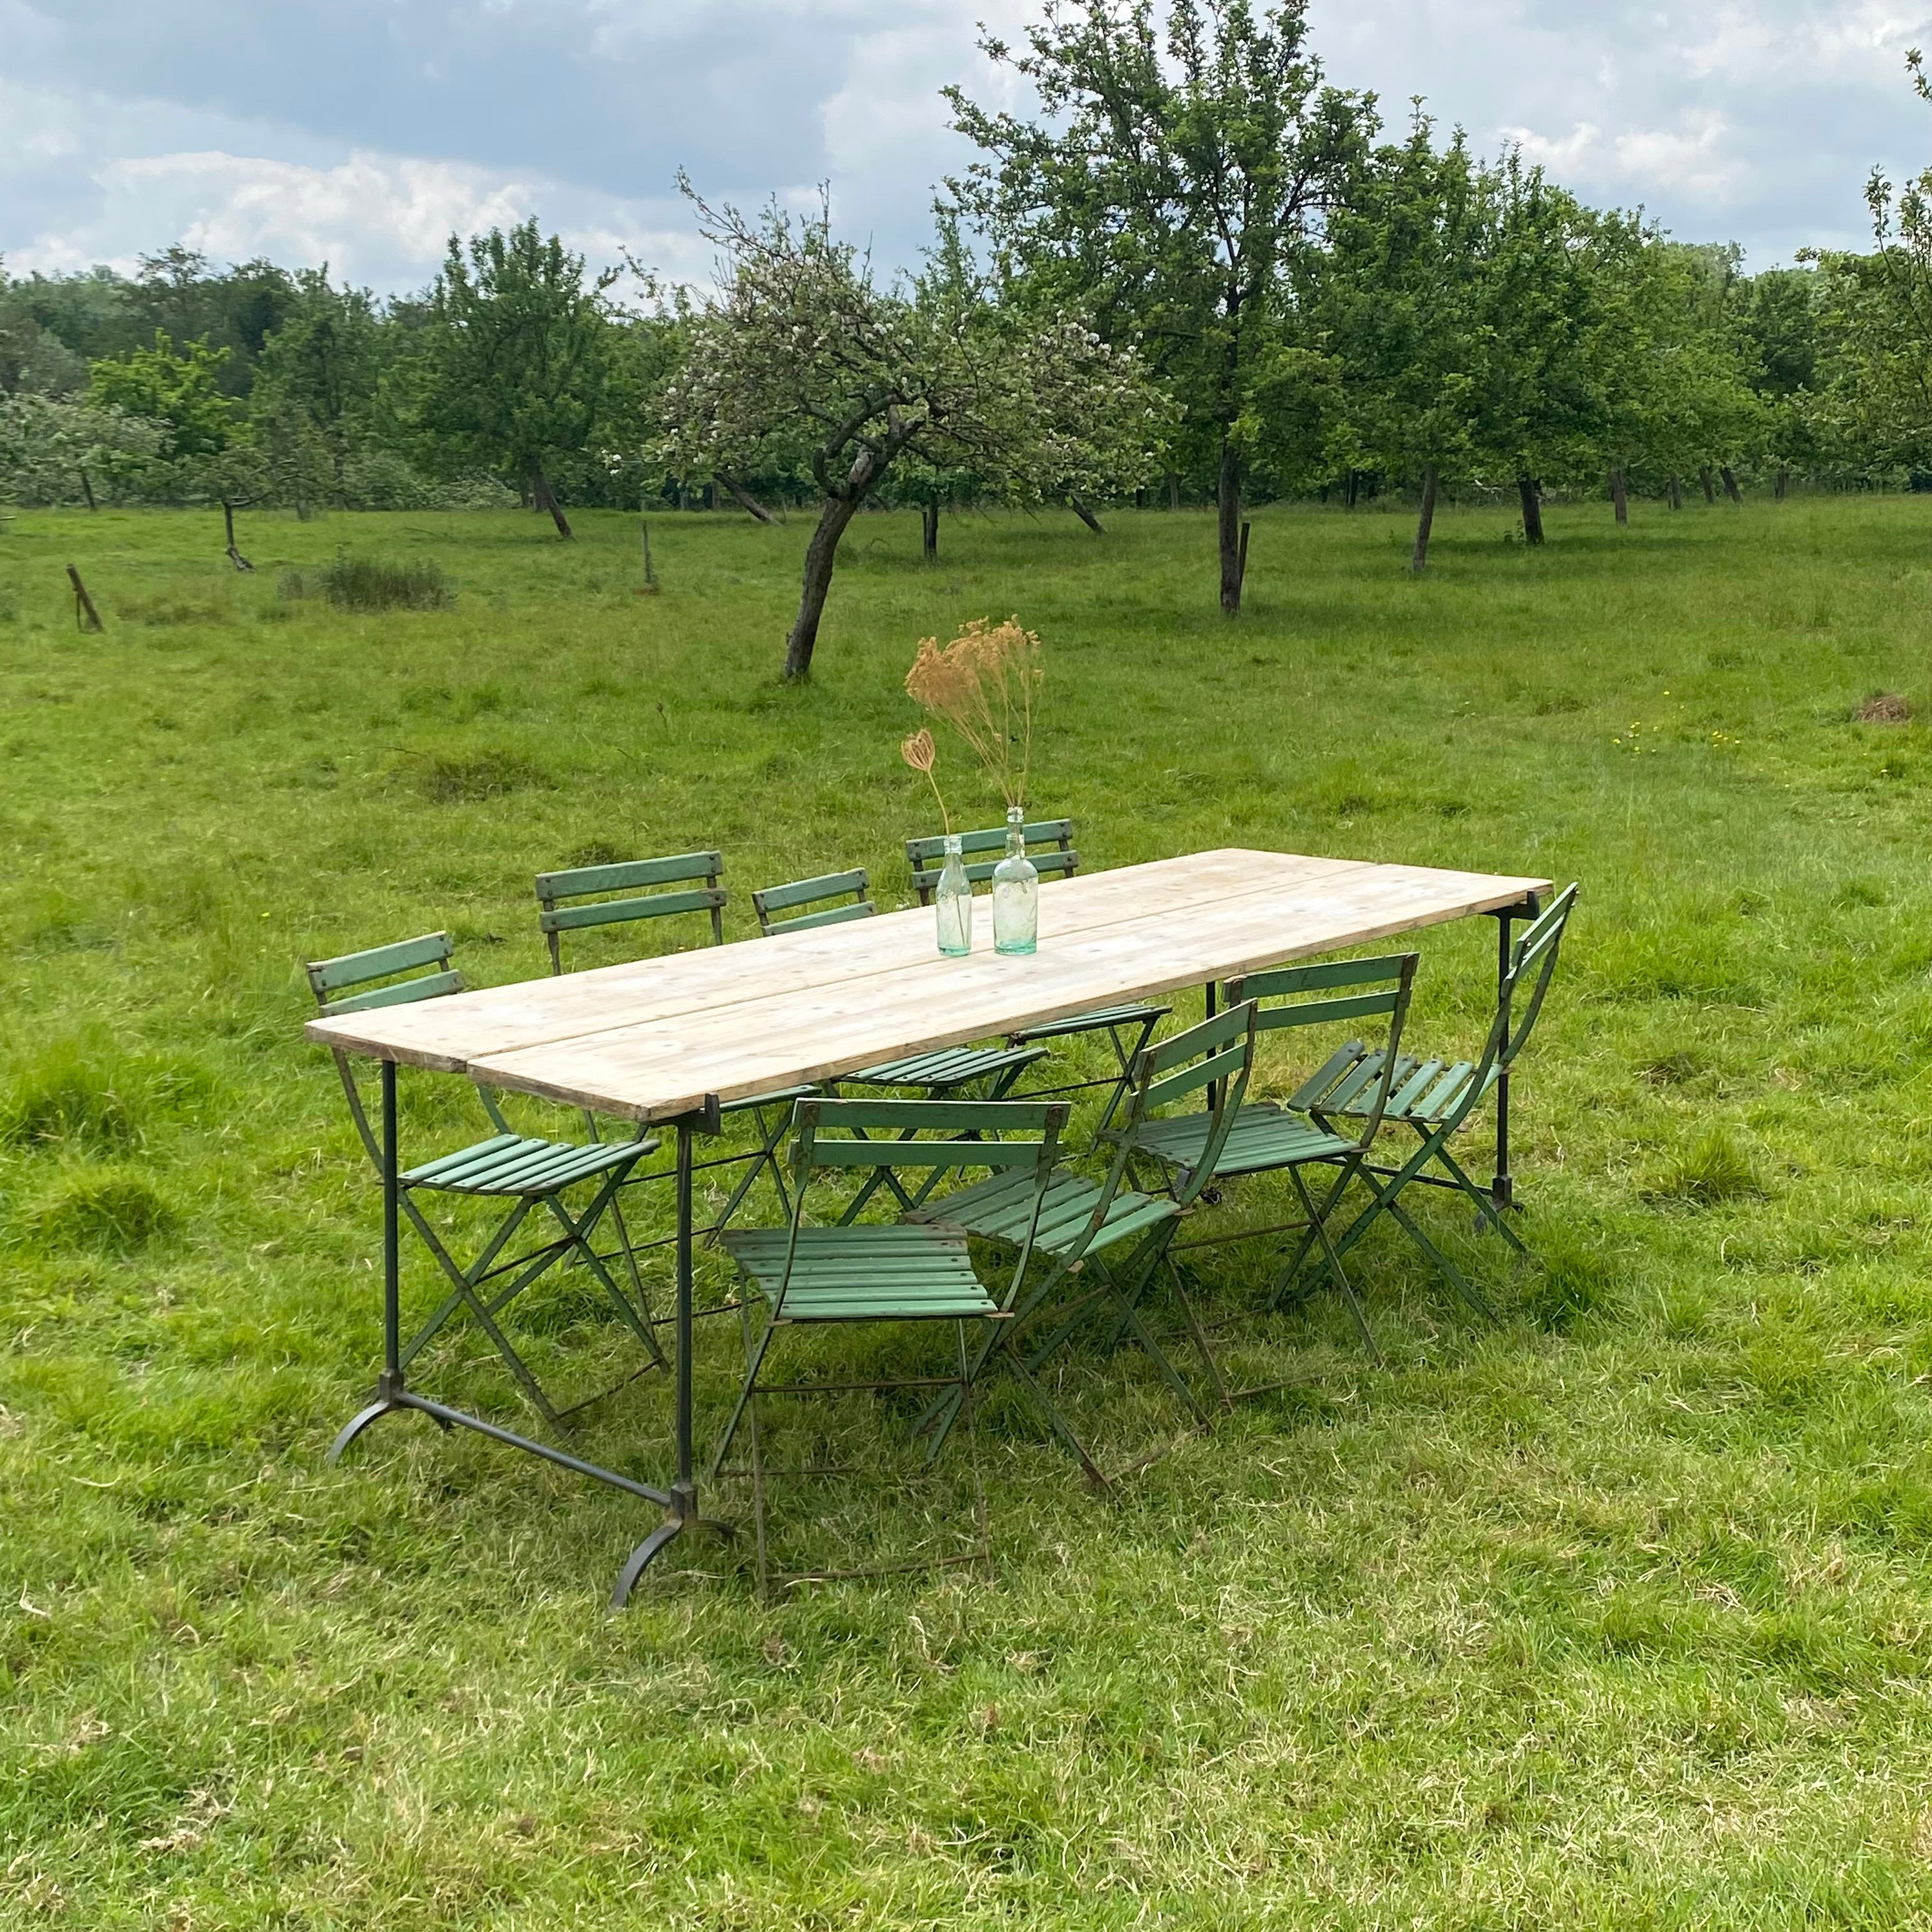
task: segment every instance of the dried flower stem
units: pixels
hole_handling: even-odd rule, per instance
[[[902,742],[901,756],[909,766],[927,776],[941,816],[943,832],[950,835],[950,818],[935,776],[936,748],[929,729],[923,728]]]
[[[1010,806],[1024,806],[1030,774],[1030,748],[1036,690],[1043,676],[1039,638],[1011,618],[997,627],[985,619],[970,621],[952,644],[942,649],[934,638],[922,640],[906,682],[907,690],[928,712],[954,728],[983,764]]]

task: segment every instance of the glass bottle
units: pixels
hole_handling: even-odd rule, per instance
[[[1008,809],[1006,856],[997,865],[992,876],[995,952],[1008,955],[1029,955],[1036,952],[1037,934],[1038,872],[1026,855],[1024,811],[1016,805]]]
[[[946,956],[963,956],[970,952],[972,934],[972,890],[962,861],[961,836],[948,834],[944,839],[944,863],[934,890],[938,950]]]

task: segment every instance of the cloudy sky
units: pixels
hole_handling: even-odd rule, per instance
[[[289,265],[318,262],[386,290],[428,280],[448,233],[537,214],[600,262],[631,250],[669,274],[702,274],[708,263],[672,185],[680,164],[708,194],[753,202],[831,181],[839,226],[893,262],[911,259],[924,236],[932,184],[964,158],[936,90],[953,79],[994,98],[1000,86],[975,52],[976,19],[1010,32],[1034,10],[1029,0],[0,0],[0,249],[10,268],[69,269],[182,242],[226,260],[263,254]],[[1901,69],[1905,49],[1932,38],[1931,0],[1312,0],[1316,41],[1335,80],[1378,90],[1396,115],[1416,93],[1489,152],[1510,139],[1592,200],[1645,206],[1684,239],[1742,241],[1756,266],[1784,260],[1805,242],[1856,244],[1864,236],[1861,184],[1874,162],[1901,173],[1932,164],[1932,110],[1912,96]]]

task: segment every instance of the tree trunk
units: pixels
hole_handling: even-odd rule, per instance
[[[1700,468],[1700,479],[1705,499],[1708,505],[1714,505],[1716,500],[1712,471],[1709,466],[1705,465]]]
[[[1344,492],[1345,508],[1351,512],[1355,509],[1358,502],[1360,482],[1360,472],[1352,466],[1346,473]]]
[[[345,458],[343,452],[338,448],[332,452],[333,490],[336,508],[346,512],[348,508],[345,478]]]
[[[1682,494],[1681,478],[1673,473],[1668,479],[1668,506],[1673,511],[1681,511],[1682,506]]]
[[[940,506],[935,499],[921,506],[922,556],[927,562],[936,562],[938,554],[938,536]]]
[[[222,502],[226,539],[226,554],[236,571],[242,572],[251,572],[254,566],[238,550],[234,525],[234,506],[229,501],[224,499]]]
[[[1727,496],[1733,504],[1741,506],[1742,500],[1741,491],[1732,469],[1727,465],[1720,466],[1720,473]]]
[[[1178,478],[1176,473],[1169,472],[1166,478],[1168,501],[1168,508],[1172,511],[1178,511],[1180,506]]]
[[[1412,574],[1420,574],[1426,567],[1438,490],[1438,472],[1432,466],[1425,470],[1419,516],[1410,566]]]
[[[819,522],[808,547],[802,577],[801,601],[797,618],[788,638],[784,674],[788,681],[809,676],[818,627],[831,580],[836,550],[842,535],[861,506],[860,496],[848,498],[828,497],[824,502]]]
[[[1232,444],[1223,442],[1218,479],[1219,542],[1220,565],[1220,605],[1225,616],[1231,618],[1239,615],[1242,591],[1240,546],[1241,479],[1238,456]]]
[[[1774,500],[1780,502],[1786,500],[1788,494],[1790,473],[1788,469],[1780,466],[1776,473],[1774,485]]]
[[[1610,490],[1616,520],[1619,526],[1628,526],[1628,512],[1624,472],[1620,466],[1611,469],[1610,478]]]
[[[574,535],[568,522],[548,482],[541,470],[532,469],[529,484],[536,508],[548,512],[552,519],[560,538],[571,541]]]
[[[733,500],[758,521],[768,525],[773,524],[776,520],[767,510],[736,482],[730,478],[721,476],[718,479]]]
[[[1525,539],[1531,546],[1540,546],[1545,540],[1541,514],[1540,489],[1535,479],[1527,474],[1518,476],[1517,482]]]
[[[98,506],[88,474],[85,467],[79,467],[78,472],[86,506],[90,512],[94,512]]]
[[[1095,514],[1078,494],[1070,494],[1068,502],[1076,514],[1088,529],[1097,535],[1105,535],[1104,528]]]

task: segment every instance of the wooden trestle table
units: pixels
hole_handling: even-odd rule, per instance
[[[1478,914],[1498,917],[1499,971],[1508,964],[1510,922],[1534,916],[1550,880],[1229,848],[1077,876],[1042,890],[1039,950],[1030,956],[996,956],[983,900],[970,956],[950,958],[937,952],[933,912],[924,908],[309,1022],[312,1040],[380,1061],[382,1122],[386,1364],[374,1398],[340,1433],[334,1455],[380,1415],[413,1408],[659,1504],[665,1515],[622,1567],[611,1600],[622,1604],[644,1568],[674,1538],[700,1523],[692,1434],[692,1166],[694,1134],[718,1130],[721,1102],[837,1077],[909,1054],[981,1040],[1113,1004],[1226,979]],[[458,1073],[486,1084],[676,1130],[676,1473],[666,1489],[647,1486],[416,1394],[399,1366],[399,1162],[394,1096],[398,1064]],[[1510,1199],[1506,1081],[1499,1088],[1495,1193],[1500,1205]]]

